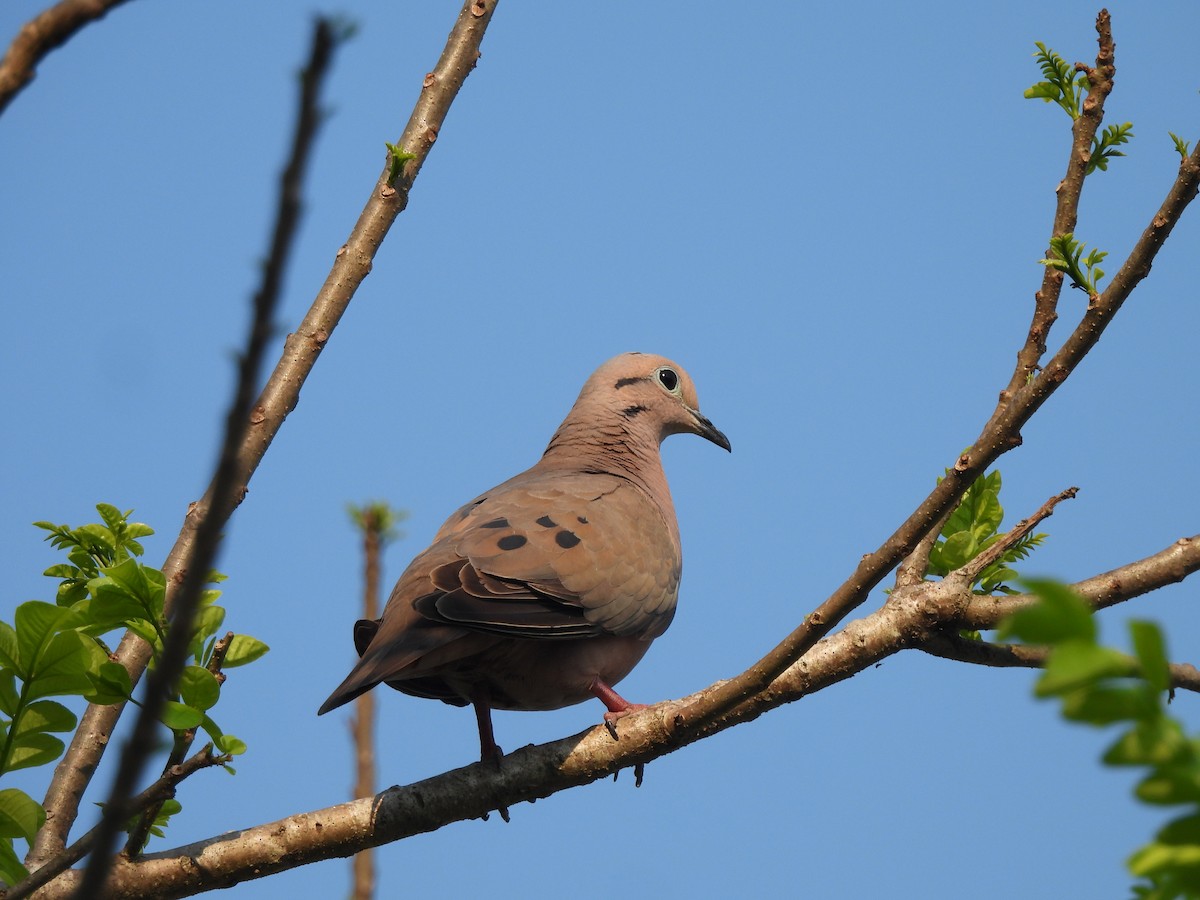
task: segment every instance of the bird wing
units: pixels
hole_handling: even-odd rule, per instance
[[[433,544],[453,547],[452,558],[432,569],[429,577],[435,590],[414,600],[416,611],[434,621],[513,636],[557,638],[608,634],[654,639],[667,629],[674,612],[681,569],[679,546],[662,513],[644,491],[622,478],[608,474],[538,475],[534,469],[467,504],[446,522]]]

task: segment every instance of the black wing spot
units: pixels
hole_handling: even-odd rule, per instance
[[[523,546],[527,543],[527,538],[518,534],[511,534],[501,537],[496,544],[502,550],[508,551],[517,549]]]
[[[584,516],[576,516],[577,520],[582,524],[588,524],[588,519]]]
[[[556,527],[557,523],[548,515],[544,515],[536,520],[536,523],[541,526],[547,528],[551,528]]]
[[[503,517],[501,517],[482,524],[480,527],[485,528],[505,528],[509,527],[509,523],[507,519]]]
[[[572,532],[564,529],[558,532],[555,536],[555,540],[558,545],[565,549],[569,549],[581,543],[581,539]]]

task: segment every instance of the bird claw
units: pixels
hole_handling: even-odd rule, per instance
[[[603,717],[603,723],[605,727],[614,741],[619,740],[619,737],[616,724],[618,720],[634,712],[648,708],[648,704],[627,704],[624,708],[617,710],[611,710],[605,713]]]

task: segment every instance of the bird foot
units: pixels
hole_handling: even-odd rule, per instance
[[[619,740],[616,723],[620,719],[632,713],[648,708],[648,704],[641,704],[627,703],[623,709],[615,710],[611,710],[605,713],[603,718],[604,724],[609,733],[614,740]]]

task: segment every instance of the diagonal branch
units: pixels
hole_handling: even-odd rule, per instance
[[[758,694],[866,599],[870,591],[930,532],[959,500],[970,484],[1004,453],[1020,445],[1022,427],[1068,377],[1097,341],[1134,286],[1148,272],[1154,256],[1190,201],[1195,197],[1200,175],[1200,145],[1187,164],[1183,165],[1163,205],[1107,290],[1090,304],[1088,311],[1040,376],[1024,383],[991,417],[981,434],[922,503],[877,550],[864,556],[853,574],[774,649],[746,671],[682,714],[695,728],[719,717],[726,711]],[[1102,13],[1097,22],[1101,46],[1097,69],[1112,70],[1107,13]],[[1097,91],[1092,108],[1099,117],[1104,94]]]
[[[466,0],[435,69],[427,76],[413,112],[399,142],[402,149],[414,155],[404,167],[395,187],[388,186],[388,167],[384,169],[348,239],[336,255],[332,269],[297,330],[286,339],[282,355],[250,414],[250,427],[236,455],[241,486],[246,486],[286,417],[299,401],[299,392],[359,285],[370,271],[374,255],[394,221],[407,204],[409,191],[460,88],[478,59],[480,45],[497,0]],[[57,768],[45,800],[48,820],[30,855],[30,866],[60,850],[78,811],[79,804],[121,712],[121,706],[91,706],[84,712],[69,750]],[[200,523],[208,513],[214,497],[211,487],[204,497],[190,506],[179,536],[162,568],[168,584],[167,605],[171,607]],[[136,636],[126,635],[117,649],[116,657],[129,671],[136,684],[150,659],[147,646]]]
[[[23,88],[35,78],[37,65],[46,54],[60,46],[86,25],[101,18],[111,9],[127,0],[62,0],[23,25],[0,62],[0,114]]]
[[[992,667],[1043,668],[1051,655],[1048,647],[1018,644],[1001,644],[963,638],[957,635],[943,632],[932,636],[919,648],[930,655],[956,661]],[[1172,688],[1200,693],[1200,671],[1193,664],[1175,663],[1169,666]],[[1132,667],[1136,668],[1137,660],[1131,656],[1127,659]]]
[[[162,803],[174,797],[177,786],[188,777],[201,769],[226,763],[231,757],[214,755],[210,743],[188,759],[167,768],[158,780],[130,801],[129,808],[134,813],[153,808],[161,808]],[[46,884],[94,849],[101,834],[101,826],[97,825],[72,845],[66,848],[24,880],[15,885],[4,894],[5,900],[18,900],[29,895]]]

